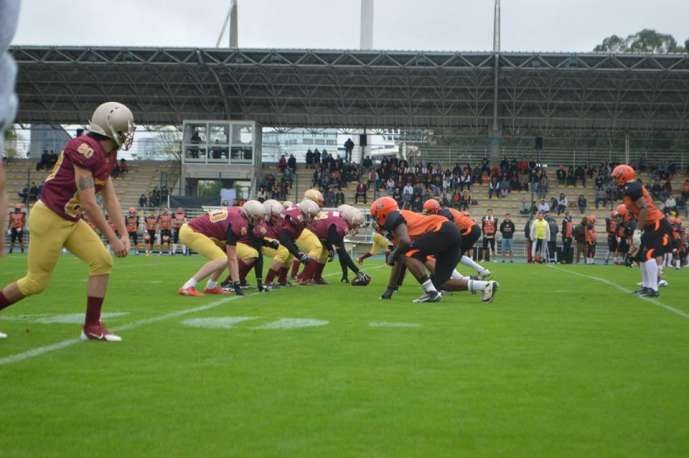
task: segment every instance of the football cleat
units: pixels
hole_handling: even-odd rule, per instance
[[[215,286],[217,287],[210,288],[206,288],[203,290],[203,294],[216,295],[228,295],[233,293],[229,290],[219,286]]]
[[[312,280],[312,284],[319,285],[327,285],[328,283],[327,281],[322,278],[317,278]]]
[[[669,284],[666,280],[662,279],[658,281],[658,286],[661,287],[665,287],[669,286]]]
[[[650,289],[650,288],[645,287],[641,287],[634,291],[633,292],[634,295],[642,295],[646,293],[646,291]]]
[[[498,289],[499,285],[496,281],[489,281],[482,293],[481,302],[488,303],[492,302]]]
[[[413,303],[421,303],[436,302],[440,302],[442,298],[442,294],[440,292],[436,291],[430,291],[432,292],[427,292],[422,296],[418,298],[413,300]]]
[[[639,297],[648,297],[652,298],[659,297],[659,292],[650,288],[645,288],[645,291],[639,293]]]
[[[485,280],[489,279],[492,275],[492,274],[493,273],[488,270],[484,270],[478,274],[478,278],[481,280]]]
[[[2,332],[0,332],[0,339],[4,339],[8,337],[7,334],[6,334]]]
[[[110,333],[102,322],[99,322],[95,324],[85,324],[82,329],[82,332],[80,338],[83,341],[90,340],[94,340],[110,342],[120,342],[123,340],[120,336]]]
[[[190,288],[180,288],[178,292],[179,295],[186,296],[202,297],[205,295],[204,294],[200,292],[193,287],[188,287]]]
[[[367,286],[371,281],[371,277],[367,274],[361,271],[360,271],[354,279],[352,280],[351,285],[354,286]]]

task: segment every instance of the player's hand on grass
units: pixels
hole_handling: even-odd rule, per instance
[[[130,239],[127,234],[126,236],[125,236],[120,237],[120,239],[125,245],[126,253],[128,254],[131,248],[131,244]]]
[[[234,283],[233,281],[233,287],[234,293],[238,296],[243,296],[244,294],[241,288],[241,285],[239,281],[235,281]]]
[[[340,280],[341,283],[347,283],[349,282],[347,273],[343,273]]]
[[[385,292],[382,294],[380,298],[384,300],[388,300],[391,299],[394,292],[394,289],[392,288],[387,288]]]

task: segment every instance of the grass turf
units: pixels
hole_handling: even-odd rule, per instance
[[[123,344],[82,343],[0,366],[0,384],[2,388],[0,457],[114,456],[359,457],[536,457],[686,457],[689,449],[689,289],[686,272],[667,271],[671,286],[662,290],[659,304],[642,300],[596,280],[571,273],[599,277],[633,290],[639,271],[620,267],[574,266],[490,265],[501,286],[494,304],[482,304],[478,295],[456,293],[438,304],[411,304],[420,291],[411,278],[391,302],[378,300],[389,274],[379,261],[367,262],[366,269],[375,279],[368,288],[355,288],[340,284],[337,263],[329,264],[331,286],[297,287],[236,299],[178,297],[175,290],[203,261],[197,257],[134,257],[116,261],[104,312],[127,313],[107,320],[110,329],[123,328]],[[46,323],[56,315],[83,314],[86,268],[70,256],[63,257],[47,292],[1,312],[0,329],[11,335],[0,343],[0,359],[78,337],[79,324]],[[210,329],[183,325],[189,318],[250,317],[230,328]],[[324,326],[289,329],[256,329],[284,318],[309,318],[329,322]],[[3,258],[0,282],[8,282],[24,273],[22,256]],[[399,323],[410,327],[372,327],[370,323]]]

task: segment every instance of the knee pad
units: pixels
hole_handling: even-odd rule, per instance
[[[28,296],[41,293],[47,286],[51,275],[47,273],[30,273],[18,280],[17,284],[20,291],[24,296]]]
[[[104,250],[102,254],[89,262],[89,272],[90,276],[111,274],[113,262],[111,256]]]

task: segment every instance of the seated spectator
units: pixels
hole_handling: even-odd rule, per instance
[[[527,201],[525,197],[524,196],[521,200],[520,208],[519,213],[522,215],[529,215],[531,210],[531,206]]]
[[[121,158],[119,162],[119,170],[120,174],[128,173],[129,169],[129,166],[126,160],[127,159]]]
[[[582,214],[586,212],[587,206],[587,200],[584,196],[583,194],[580,194],[577,200],[577,206],[579,210]]]
[[[256,197],[259,202],[263,202],[268,199],[267,198],[268,194],[264,186],[260,186],[256,194]]]
[[[667,215],[671,212],[677,212],[677,203],[675,198],[671,195],[665,200],[664,207],[664,211]]]
[[[341,188],[337,187],[339,188],[335,194],[335,206],[339,206],[340,205],[345,204],[345,197],[344,193]]]
[[[537,207],[537,211],[544,214],[549,212],[550,210],[550,203],[546,202],[544,198],[543,197]]]
[[[138,201],[139,205],[139,208],[144,208],[148,206],[148,199],[145,194],[141,194],[141,195]]]
[[[360,181],[357,185],[355,193],[355,204],[358,204],[360,199],[364,201],[363,202],[365,205],[367,202],[367,188],[366,184],[362,181]]]
[[[607,199],[605,191],[601,188],[598,188],[595,193],[595,208],[597,209],[599,208],[599,204],[603,206],[605,206],[607,202]]]
[[[568,204],[568,200],[565,194],[561,192],[558,201],[557,212],[557,216],[558,215],[567,211]]]
[[[565,185],[566,181],[566,171],[564,167],[565,166],[560,166],[557,171],[556,173],[557,179],[559,185]]]

